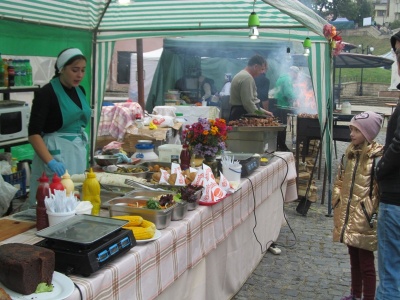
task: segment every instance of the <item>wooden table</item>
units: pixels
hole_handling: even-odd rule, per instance
[[[385,103],[386,106],[391,107],[391,112],[392,114],[395,108],[398,104],[396,103]]]

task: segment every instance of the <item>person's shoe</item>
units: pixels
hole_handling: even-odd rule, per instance
[[[355,300],[355,297],[352,295],[348,295],[350,296],[346,296],[342,298],[340,299],[342,300]]]

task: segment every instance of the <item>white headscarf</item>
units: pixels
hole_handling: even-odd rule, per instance
[[[79,55],[83,55],[81,51],[79,49],[75,48],[70,48],[72,49],[68,49],[61,54],[58,58],[56,64],[59,71],[63,68],[66,62],[73,57]]]

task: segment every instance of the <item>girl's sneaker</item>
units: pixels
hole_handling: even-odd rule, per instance
[[[352,295],[347,296],[340,299],[342,300],[355,300],[356,298]]]

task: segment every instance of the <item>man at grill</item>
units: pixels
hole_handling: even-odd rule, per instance
[[[265,58],[259,55],[255,55],[250,58],[246,67],[234,76],[231,84],[230,99],[231,110],[229,120],[237,120],[246,114],[254,114],[256,111],[266,115],[273,116],[272,113],[260,107],[260,99],[257,98],[257,87],[254,78],[266,71],[267,65]]]

